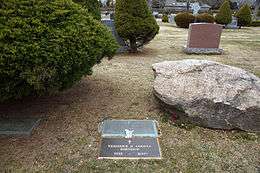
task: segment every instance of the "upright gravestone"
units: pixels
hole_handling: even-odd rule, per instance
[[[194,2],[196,3],[192,3],[191,7],[193,11],[193,15],[197,15],[199,11],[201,8],[198,2]]]
[[[238,29],[239,28],[238,25],[237,18],[236,17],[232,17],[232,22],[224,27],[227,29]]]
[[[102,23],[106,25],[111,31],[114,37],[117,41],[120,46],[118,50],[117,51],[118,53],[122,53],[128,51],[128,47],[125,43],[123,39],[120,37],[116,31],[115,27],[114,20],[108,19],[102,19]]]
[[[101,145],[99,159],[161,159],[161,153],[159,144],[158,139],[158,134],[156,124],[156,122],[152,120],[105,120],[100,127],[101,137],[102,137],[101,141]]]
[[[175,20],[174,19],[176,15],[174,14],[170,14],[168,18],[169,23],[174,24],[175,24]]]
[[[188,54],[222,54],[223,50],[219,48],[220,41],[222,30],[222,25],[217,24],[205,23],[192,23],[194,24],[190,24],[189,28],[187,45],[188,46],[184,47],[184,52]]]

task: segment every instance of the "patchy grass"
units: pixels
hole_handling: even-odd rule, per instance
[[[110,61],[105,60],[100,64],[95,66],[93,75],[86,77],[79,83],[72,88],[56,96],[37,98],[29,98],[11,103],[0,105],[0,116],[42,116],[46,118],[29,138],[0,138],[0,172],[8,171],[13,172],[131,172],[233,172],[256,172],[260,164],[260,143],[259,134],[252,134],[244,132],[213,130],[195,126],[184,128],[174,124],[164,117],[165,113],[160,108],[152,93],[153,73],[151,64],[167,60],[196,59],[208,59],[243,68],[258,75],[260,74],[260,27],[237,30],[224,30],[221,46],[225,51],[224,55],[187,55],[181,52],[182,46],[186,44],[188,30],[174,27],[169,24],[161,24],[160,34],[138,54],[120,54]],[[158,121],[161,133],[160,142],[163,155],[163,160],[98,160],[100,134],[98,132],[98,123],[107,117],[122,119],[154,119]]]

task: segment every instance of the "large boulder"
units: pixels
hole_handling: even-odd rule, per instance
[[[181,61],[167,61],[153,65],[153,69],[155,73],[154,90],[155,95],[160,101],[164,107],[172,113],[178,112],[177,116],[179,118],[201,126],[219,129],[239,129],[247,131],[256,132],[260,132],[260,79],[254,75],[242,69],[226,65],[211,61],[201,60],[183,60]]]

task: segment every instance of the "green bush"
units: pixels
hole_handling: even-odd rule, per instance
[[[194,16],[190,13],[186,12],[182,12],[184,13],[179,13],[175,16],[174,20],[175,20],[177,26],[183,28],[189,28],[189,24],[194,22],[195,20],[195,16]]]
[[[168,15],[164,14],[162,17],[162,22],[167,23],[168,23]]]
[[[219,12],[215,17],[215,19],[216,23],[224,25],[226,25],[232,22],[232,9],[231,11],[229,1],[225,1],[221,6],[219,10]]]
[[[49,94],[71,87],[75,83],[80,80],[82,76],[92,73],[92,67],[101,60],[105,56],[113,56],[117,49],[117,45],[108,29],[99,22],[91,17],[84,8],[70,0],[53,0],[49,1],[43,0],[6,0],[0,2],[0,48],[1,52],[0,59],[0,101],[21,98],[25,96]]]
[[[131,52],[136,52],[138,47],[140,47],[152,40],[158,32],[159,31],[159,27],[149,8],[148,7],[146,0],[117,0],[116,4],[115,13],[115,23],[116,29],[119,35],[124,39],[126,43],[130,44],[130,45]]]
[[[258,21],[252,21],[250,25],[250,26],[255,27],[260,27],[260,20],[256,20]]]
[[[72,0],[76,3],[77,3],[81,4],[84,8],[86,8],[90,14],[92,14],[93,17],[98,20],[102,20],[101,19],[100,4],[98,0]]]
[[[214,17],[211,15],[207,13],[203,13],[196,16],[196,22],[201,23],[214,23],[215,21]]]
[[[249,6],[246,4],[242,6],[237,13],[236,16],[238,20],[238,25],[239,27],[244,26],[249,26],[252,21],[251,11]]]

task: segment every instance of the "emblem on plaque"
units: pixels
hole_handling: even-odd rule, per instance
[[[126,129],[125,130],[126,135],[125,138],[132,138],[133,136],[133,134],[134,130],[130,130]]]

